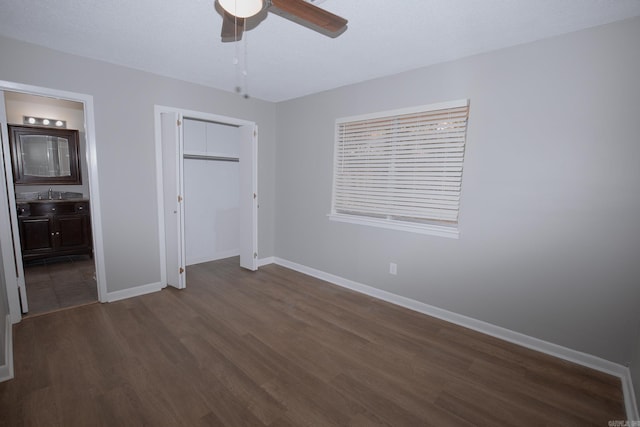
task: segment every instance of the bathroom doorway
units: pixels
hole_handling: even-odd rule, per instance
[[[17,225],[21,245],[25,295],[21,300],[22,315],[33,316],[98,301],[97,285],[91,241],[88,174],[88,166],[86,162],[86,148],[84,106],[78,102],[22,93],[6,91],[4,95],[5,110],[12,156],[13,186],[17,208],[17,217],[11,218]],[[63,165],[71,161],[78,166],[69,168]],[[69,178],[74,178],[75,182],[62,183]],[[18,146],[18,138],[23,142]]]
[[[11,322],[18,323],[24,315],[33,315],[98,301],[106,301],[103,254],[95,146],[93,110],[93,100],[91,96],[4,81],[0,81],[0,124],[3,160],[0,181],[1,188],[0,208],[10,213],[0,220],[1,251]],[[9,134],[10,125],[28,127],[32,125],[25,117],[32,117],[38,121],[37,127],[44,127],[43,118],[66,120],[66,129],[77,129],[79,146],[78,158],[80,178],[77,182],[39,186],[39,182],[14,182],[13,167]],[[46,228],[47,224],[55,247],[50,249],[57,253],[45,254],[49,249],[40,247],[41,237],[21,241],[21,229],[32,227],[30,231]],[[58,208],[61,216],[53,219],[53,213]],[[82,240],[83,249],[79,250],[78,238]],[[81,233],[77,233],[77,224],[81,224]]]

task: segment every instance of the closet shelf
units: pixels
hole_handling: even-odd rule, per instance
[[[183,158],[186,159],[204,160],[213,161],[222,161],[235,162],[239,162],[239,158],[237,157],[224,156],[220,155],[200,154],[194,154],[184,153]]]

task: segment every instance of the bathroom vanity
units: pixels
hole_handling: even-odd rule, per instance
[[[92,243],[89,201],[85,199],[62,200],[44,199],[45,200],[17,201],[18,224],[20,232],[23,260],[29,260],[67,255],[92,254]]]
[[[53,190],[52,185],[80,186],[82,182],[79,158],[79,134],[78,130],[16,125],[9,125],[9,131],[14,181],[15,186],[31,192],[16,192],[16,199],[19,231],[24,261],[68,255],[92,254],[91,217],[89,200],[83,197],[83,193]],[[48,191],[32,191],[48,187]]]

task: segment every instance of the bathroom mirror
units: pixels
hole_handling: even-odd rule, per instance
[[[81,184],[81,179],[78,150],[78,131],[74,130],[10,125],[9,129],[14,179],[14,184]]]

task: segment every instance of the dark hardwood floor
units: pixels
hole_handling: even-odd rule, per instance
[[[264,266],[254,273],[240,270],[237,258],[188,267],[188,289],[179,291],[173,289],[109,304],[95,304],[26,319],[14,328],[15,379],[0,384],[0,425],[7,426],[262,426],[413,426],[518,425],[606,426],[609,420],[625,420],[619,379],[322,282],[275,265]]]

